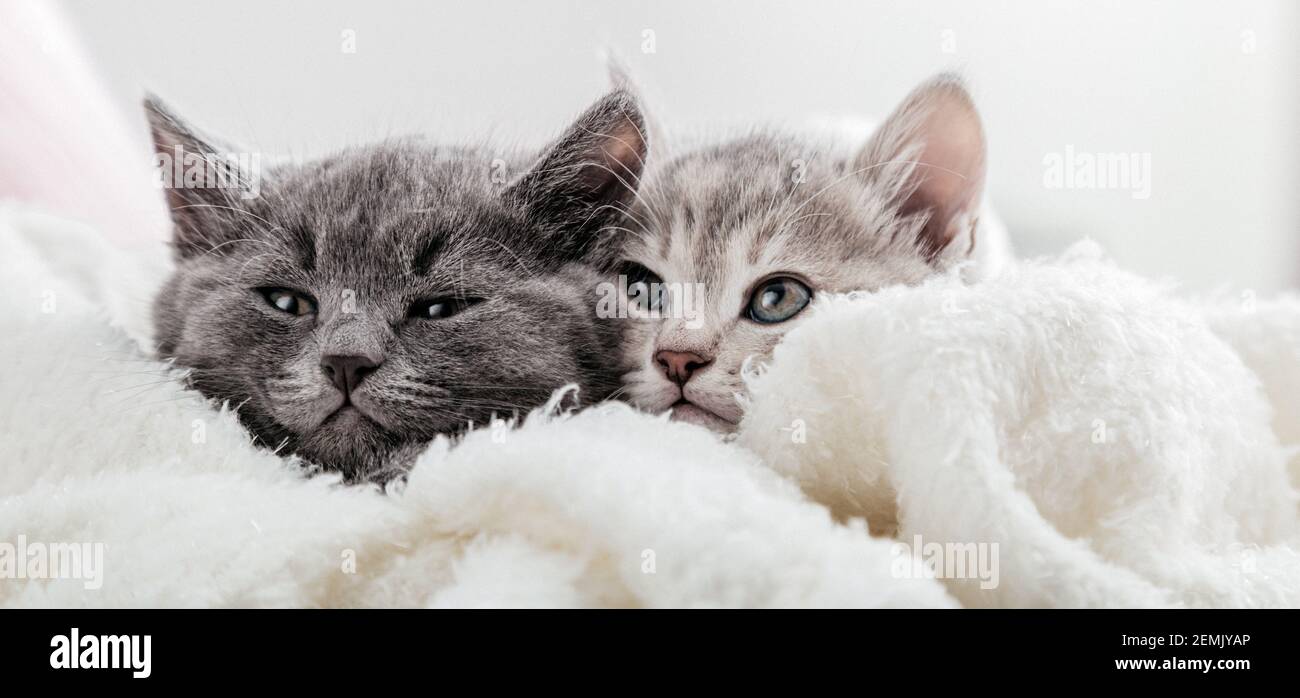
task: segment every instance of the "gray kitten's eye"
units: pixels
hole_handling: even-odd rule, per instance
[[[800,312],[809,304],[813,292],[803,283],[791,277],[775,277],[764,282],[754,291],[746,309],[746,316],[755,322],[769,324],[786,321]]]
[[[627,294],[631,303],[643,310],[657,310],[666,303],[666,290],[660,277],[654,272],[640,264],[628,261],[621,265],[620,274],[625,277],[627,285]]]
[[[315,312],[315,302],[305,294],[288,289],[275,287],[257,289],[269,305],[278,310],[296,316],[300,316]]]
[[[461,312],[470,306],[478,303],[482,299],[470,298],[441,298],[430,300],[418,301],[412,305],[408,313],[411,318],[435,320],[446,318]]]
[[[661,281],[638,281],[630,284],[627,291],[630,302],[639,308],[645,310],[657,310],[666,303],[666,292]]]

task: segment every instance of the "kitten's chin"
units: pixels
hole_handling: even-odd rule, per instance
[[[723,419],[715,414],[688,402],[681,401],[671,407],[671,418],[675,421],[679,421],[698,425],[720,433],[730,433],[736,431],[736,424]]]
[[[393,470],[392,454],[409,442],[384,429],[363,410],[351,405],[345,405],[331,414],[313,430],[300,436],[297,454],[329,471],[341,472],[349,482],[377,480],[376,475]]]

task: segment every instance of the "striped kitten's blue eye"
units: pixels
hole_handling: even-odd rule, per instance
[[[803,283],[791,277],[776,277],[764,281],[753,293],[746,308],[746,316],[755,322],[769,324],[784,322],[802,311],[810,302],[813,292]]]
[[[275,287],[257,289],[269,305],[278,310],[296,316],[300,316],[315,312],[316,308],[315,303],[308,295],[288,289]]]
[[[441,298],[437,299],[418,301],[411,306],[408,314],[410,318],[433,320],[443,319],[461,312],[470,306],[480,301],[480,299],[470,298]]]

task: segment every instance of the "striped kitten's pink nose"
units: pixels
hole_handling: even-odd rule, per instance
[[[679,385],[684,385],[690,378],[693,372],[708,365],[712,361],[692,352],[684,352],[663,350],[655,353],[655,360],[663,369],[667,377]]]

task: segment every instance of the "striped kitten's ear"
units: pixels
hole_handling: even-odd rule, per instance
[[[895,201],[901,216],[925,216],[925,221],[916,241],[931,262],[955,240],[962,240],[964,256],[973,244],[985,176],[986,145],[977,109],[960,79],[951,75],[940,75],[917,88],[877,130],[855,160],[855,167],[866,180],[882,188]]]
[[[632,69],[614,49],[608,47],[604,52],[604,59],[607,76],[612,90],[625,90],[633,96],[639,106],[643,121],[642,130],[648,140],[647,159],[665,158],[668,139],[662,123],[656,116],[660,111],[647,105],[652,104],[641,81],[635,78]]]
[[[242,172],[230,148],[201,136],[166,107],[157,97],[151,95],[145,99],[143,106],[150,125],[157,166],[174,226],[173,240],[178,255],[183,258],[207,252],[236,237],[235,228],[228,224],[233,209],[239,207],[242,192],[256,192],[255,173]]]
[[[616,89],[591,106],[559,139],[547,148],[532,168],[509,186],[505,195],[523,203],[531,218],[540,222],[555,234],[554,246],[557,250],[575,257],[585,256],[601,236],[600,230],[617,218],[633,199],[644,165],[647,148],[643,116],[634,96],[628,90]]]

